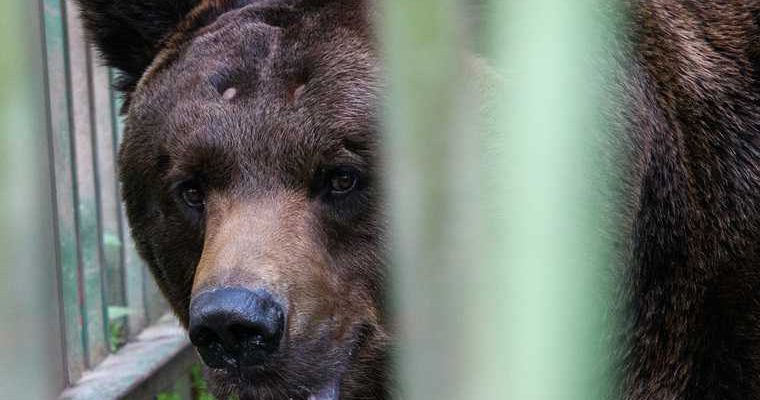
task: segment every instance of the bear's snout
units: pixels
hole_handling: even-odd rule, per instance
[[[252,290],[236,287],[227,287],[203,291],[191,301],[189,332],[190,339],[207,365],[213,368],[235,369],[242,367],[253,367],[266,365],[270,357],[279,347],[284,331],[285,317],[283,308],[268,291],[262,289]]]

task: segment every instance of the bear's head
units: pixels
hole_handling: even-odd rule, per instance
[[[220,399],[236,394],[241,399],[294,399],[385,398],[389,335],[383,303],[384,270],[383,233],[385,226],[378,182],[379,109],[383,75],[372,30],[373,6],[366,1],[266,0],[79,0],[85,25],[105,60],[123,73],[120,87],[127,99],[125,132],[120,154],[121,181],[130,225],[138,248],[208,368],[208,376]]]

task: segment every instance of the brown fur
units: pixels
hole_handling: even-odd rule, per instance
[[[633,399],[760,399],[760,327],[759,323],[760,285],[760,119],[757,43],[760,3],[753,1],[697,1],[653,0],[627,2],[631,17],[625,50],[626,68],[621,93],[628,97],[628,109],[623,124],[629,133],[631,166],[625,191],[629,201],[628,264],[625,291],[628,297],[628,322],[624,354],[624,398]]]

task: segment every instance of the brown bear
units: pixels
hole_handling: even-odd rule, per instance
[[[120,157],[121,180],[131,228],[140,251],[208,368],[212,386],[220,398],[236,394],[242,399],[381,399],[389,397],[388,356],[392,340],[385,306],[385,219],[378,175],[379,110],[384,80],[375,29],[376,1],[363,0],[79,0],[88,30],[108,64],[123,72],[119,87],[126,95],[126,130]],[[624,137],[616,138],[623,151],[622,253],[626,275],[621,288],[626,305],[620,355],[620,397],[629,400],[662,399],[760,399],[760,176],[760,1],[624,0],[629,21],[621,27],[621,78],[615,91]]]
[[[388,336],[383,306],[384,264],[381,248],[383,228],[376,168],[379,131],[380,62],[371,28],[369,3],[352,1],[102,1],[81,1],[84,20],[108,63],[124,72],[120,87],[127,95],[126,124],[120,160],[123,195],[135,243],[209,369],[211,385],[221,400],[235,394],[241,399],[291,399],[385,398]]]

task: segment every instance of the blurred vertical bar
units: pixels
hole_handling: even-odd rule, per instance
[[[0,142],[0,185],[5,189],[0,191],[0,322],[0,394],[3,399],[51,399],[63,384],[57,305],[57,286],[56,282],[50,169],[46,128],[46,115],[39,2],[24,0],[5,0],[0,3]]]
[[[466,296],[469,283],[479,267],[479,134],[474,113],[476,98],[472,83],[462,78],[472,61],[465,55],[464,3],[456,0],[387,0],[385,4],[383,19],[387,65],[389,73],[389,99],[385,129],[387,141],[385,150],[390,172],[389,189],[393,229],[393,270],[400,339],[398,375],[404,392],[403,399],[441,399],[464,398],[468,374],[475,373],[467,362],[469,328],[465,322],[475,304]]]
[[[615,1],[605,0],[491,0],[489,13],[491,33],[490,45],[497,72],[505,79],[505,89],[497,91],[494,118],[495,133],[485,147],[496,151],[485,154],[483,172],[489,189],[484,194],[486,259],[481,273],[483,278],[476,294],[479,331],[472,350],[483,369],[474,382],[469,398],[585,400],[609,398],[611,357],[608,345],[614,321],[610,320],[612,278],[610,231],[614,231],[609,187],[616,172],[610,167],[609,126],[605,116],[611,105],[604,100],[612,77],[614,32]]]
[[[608,183],[615,173],[608,166],[607,129],[603,91],[611,75],[608,44],[613,42],[610,15],[615,15],[614,2],[599,0],[564,1],[560,0],[492,0],[484,12],[490,26],[488,47],[494,54],[493,70],[462,52],[461,3],[453,0],[388,0],[384,16],[385,42],[390,83],[387,129],[393,238],[393,268],[400,337],[398,375],[407,399],[481,399],[584,400],[608,398],[610,320],[608,310],[611,300],[610,244],[605,238],[610,224]],[[472,104],[488,98],[491,104]],[[472,109],[488,112],[478,116]]]
[[[85,358],[82,311],[79,293],[79,284],[80,278],[76,218],[74,164],[73,146],[70,113],[67,31],[65,13],[62,0],[44,0],[42,5],[44,14],[45,51],[47,64],[47,90],[50,130],[50,141],[56,205],[56,226],[59,282],[65,341],[66,370],[68,383],[75,383],[85,370]]]
[[[99,223],[97,166],[95,155],[93,104],[89,46],[86,41],[75,3],[71,0],[67,0],[65,4],[68,33],[69,57],[69,70],[71,82],[71,110],[72,114],[76,180],[77,221],[79,244],[80,278],[80,290],[83,308],[86,358],[88,367],[93,367],[108,355],[108,347],[106,339],[106,308],[104,303],[102,256],[100,252],[100,230]]]

